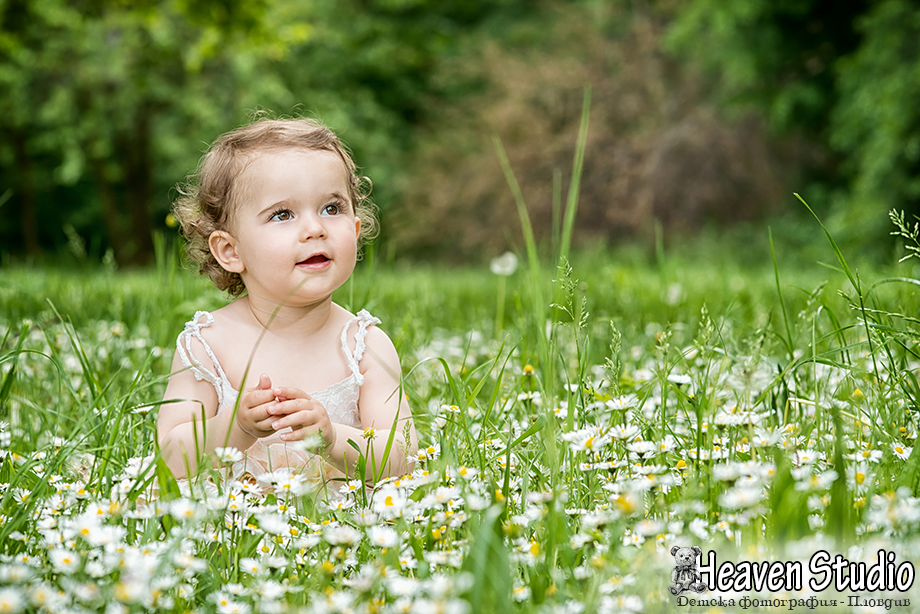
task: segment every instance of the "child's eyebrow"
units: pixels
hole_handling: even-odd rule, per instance
[[[289,199],[285,199],[268,205],[259,211],[258,216],[260,217],[274,211],[280,207],[285,207],[290,205]]]
[[[344,194],[339,192],[333,192],[329,194],[329,199],[337,199],[347,204],[349,208],[352,208],[352,204],[350,199],[347,193]]]

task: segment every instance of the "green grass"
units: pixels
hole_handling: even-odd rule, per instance
[[[756,243],[705,240],[674,246],[583,249],[570,254],[571,269],[551,267],[536,242],[523,246],[520,269],[504,281],[482,267],[382,265],[369,256],[335,299],[352,310],[366,308],[379,317],[400,352],[420,438],[427,450],[412,478],[388,482],[349,509],[326,509],[310,495],[257,495],[223,483],[208,496],[186,497],[152,463],[157,403],[162,396],[176,335],[195,311],[225,304],[219,293],[163,255],[156,270],[122,271],[9,268],[0,270],[0,484],[0,597],[36,609],[45,589],[54,606],[98,610],[114,602],[129,610],[272,611],[274,607],[322,612],[332,602],[356,611],[398,611],[398,607],[467,607],[477,611],[540,612],[582,604],[586,611],[673,611],[674,599],[668,592],[672,546],[697,544],[724,560],[799,559],[823,548],[855,558],[858,544],[870,561],[881,543],[907,561],[918,546],[917,380],[917,268],[910,262],[865,266],[834,251],[815,222],[816,243],[792,251],[777,232],[773,254],[766,228]],[[148,493],[155,483],[162,487],[159,500]],[[503,282],[505,304],[495,304]]]

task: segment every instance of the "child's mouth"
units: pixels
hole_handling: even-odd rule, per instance
[[[322,264],[330,260],[329,258],[321,254],[317,254],[297,264],[308,265],[317,265]]]

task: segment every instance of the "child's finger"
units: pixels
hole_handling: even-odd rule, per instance
[[[250,389],[246,394],[246,400],[249,407],[253,407],[274,401],[276,397],[275,396],[272,389]]]
[[[299,399],[280,400],[268,408],[268,413],[274,415],[283,415],[290,414],[301,411],[311,411],[322,406],[312,398],[301,398]]]
[[[271,384],[271,380],[268,375],[263,373],[260,376],[257,382],[250,388],[245,389],[247,392],[252,391],[263,390],[270,391],[272,388]]]
[[[302,410],[271,421],[271,426],[276,430],[280,430],[289,427],[296,429],[307,428],[319,422],[320,416],[317,415],[315,411],[307,410]]]
[[[275,432],[277,430],[273,427],[273,423],[278,419],[275,417],[270,415],[266,415],[263,419],[257,420],[253,422],[254,426],[260,431],[264,432],[269,433]]]
[[[304,439],[310,432],[310,431],[304,428],[296,428],[290,432],[284,433],[280,435],[280,438],[285,441],[299,441]]]
[[[273,391],[276,397],[287,399],[312,399],[312,397],[301,389],[294,387],[277,387],[273,389]]]
[[[292,425],[291,430],[292,431],[280,433],[280,438],[285,441],[297,441],[302,440],[308,436],[319,431],[319,429],[316,423],[302,426],[298,425]]]
[[[271,421],[271,427],[277,431],[289,427],[293,427],[302,428],[315,422],[315,419],[311,415],[312,412],[306,411],[300,411],[280,418],[276,418]]]

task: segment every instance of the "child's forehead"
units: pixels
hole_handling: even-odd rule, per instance
[[[245,192],[251,185],[271,179],[283,169],[288,172],[303,172],[305,177],[312,175],[319,168],[331,168],[333,183],[341,183],[347,191],[349,186],[348,169],[344,162],[336,152],[323,149],[312,149],[296,147],[261,150],[247,154],[243,160],[243,164],[235,180],[237,191]]]
[[[335,151],[324,149],[315,149],[304,147],[288,146],[286,147],[275,147],[258,149],[244,154],[244,163],[241,175],[246,174],[253,166],[260,167],[268,167],[259,170],[271,169],[272,165],[282,161],[296,165],[302,164],[305,168],[315,164],[318,159],[335,160],[337,166],[340,166],[343,173],[347,171],[345,163]]]
[[[233,210],[236,211],[246,203],[261,200],[262,190],[280,185],[290,185],[290,177],[296,177],[300,182],[300,169],[307,185],[311,184],[308,178],[312,176],[317,168],[331,168],[331,175],[319,170],[316,175],[321,183],[315,184],[322,190],[330,190],[341,193],[346,199],[351,200],[351,193],[347,167],[336,152],[323,149],[313,149],[298,147],[286,147],[261,150],[248,154],[234,183]]]

